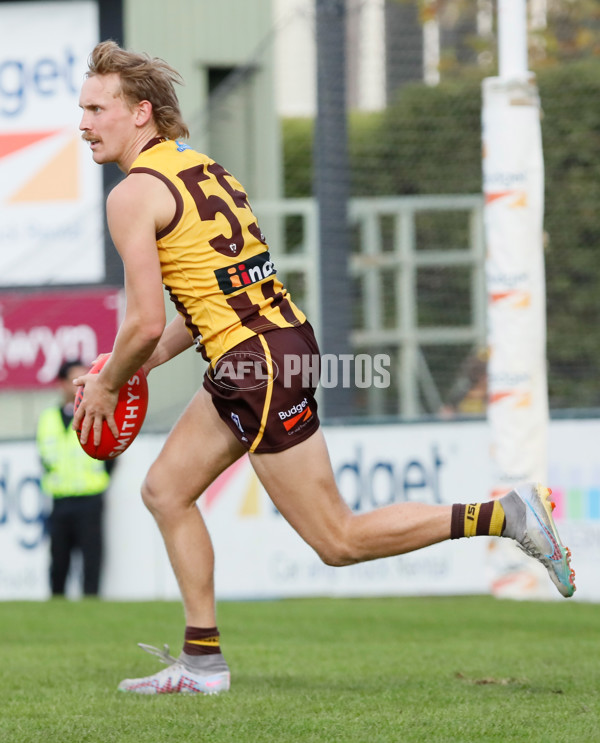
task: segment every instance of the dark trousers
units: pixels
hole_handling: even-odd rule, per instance
[[[53,509],[49,518],[49,528],[51,555],[50,578],[52,595],[64,595],[66,581],[74,549],[81,552],[83,564],[83,595],[93,596],[98,594],[102,556],[102,528],[103,494],[58,498],[53,499]]]

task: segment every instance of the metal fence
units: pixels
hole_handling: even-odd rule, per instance
[[[380,417],[390,415],[408,418],[437,413],[443,406],[445,394],[459,372],[460,364],[472,349],[485,345],[485,306],[483,203],[481,195],[439,195],[435,196],[367,197],[351,199],[349,205],[351,236],[349,269],[353,282],[353,314],[351,344],[354,353],[387,353],[391,361],[391,385],[387,388],[370,387],[357,395],[354,401],[356,414]],[[281,245],[271,247],[279,276],[307,315],[320,337],[323,320],[320,312],[319,255],[316,200],[308,198],[256,203],[252,206],[259,217],[277,217],[280,221],[279,234],[284,236]],[[447,270],[461,272],[460,293],[455,296],[456,304],[468,309],[457,319],[455,313],[447,312],[441,322],[428,321],[427,297],[419,297],[420,274],[433,269],[443,274]],[[433,249],[419,239],[418,221],[450,212],[464,221],[465,244]],[[444,359],[444,349],[454,349],[443,362],[433,363],[428,358],[427,349],[437,349]]]

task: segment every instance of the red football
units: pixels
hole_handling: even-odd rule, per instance
[[[132,376],[120,390],[117,404],[114,413],[115,422],[119,430],[119,436],[117,440],[110,430],[106,421],[103,422],[100,442],[97,447],[94,443],[93,431],[90,431],[87,442],[81,446],[87,454],[96,459],[101,460],[113,459],[125,451],[137,436],[142,426],[147,411],[148,401],[148,387],[145,374],[142,369]],[[89,373],[99,373],[111,355],[107,355],[92,365]],[[80,386],[77,391],[74,406],[75,412],[83,397],[84,387]],[[79,429],[76,435],[80,436]]]

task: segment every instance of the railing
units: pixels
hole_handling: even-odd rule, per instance
[[[349,220],[353,237],[349,265],[360,299],[361,324],[351,333],[351,344],[355,350],[377,352],[384,348],[392,350],[395,398],[393,402],[377,388],[368,389],[366,411],[371,415],[391,414],[409,418],[421,415],[424,407],[431,411],[440,408],[441,397],[424,356],[423,348],[432,345],[484,345],[486,333],[486,297],[484,267],[483,201],[481,195],[425,196],[355,198],[349,202]],[[253,207],[259,218],[278,219],[282,245],[272,245],[271,250],[279,274],[320,335],[321,326],[317,209],[314,199],[291,199],[282,201],[254,203]],[[420,325],[418,319],[417,273],[424,268],[449,268],[460,266],[469,271],[469,292],[461,300],[469,305],[468,322],[458,325]],[[467,244],[454,249],[426,250],[418,244],[416,221],[418,216],[430,212],[463,212],[467,221]],[[382,288],[384,275],[393,282],[393,308],[383,306]],[[385,238],[382,225],[385,220],[387,234]]]

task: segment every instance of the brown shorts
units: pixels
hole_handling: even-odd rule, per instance
[[[253,337],[241,343],[219,358],[205,373],[203,385],[210,394],[219,415],[249,452],[264,453],[282,451],[310,437],[319,427],[316,401],[314,396],[320,375],[320,352],[310,323],[306,322],[300,326],[276,329]]]

